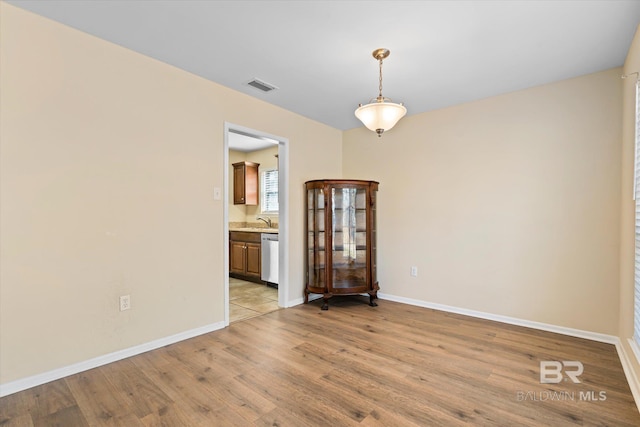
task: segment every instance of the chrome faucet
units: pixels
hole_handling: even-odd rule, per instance
[[[255,219],[264,221],[268,228],[272,228],[272,223],[270,218],[266,218],[258,217]]]

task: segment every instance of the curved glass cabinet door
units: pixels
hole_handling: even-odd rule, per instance
[[[313,293],[323,293],[326,286],[325,261],[325,223],[324,194],[322,188],[315,188],[307,191],[307,268],[308,286]]]
[[[364,201],[366,200],[366,188],[332,187],[331,192],[332,219],[331,230],[332,239],[331,268],[332,276],[331,285],[333,289],[350,288],[354,291],[361,288],[361,292],[367,292],[367,238],[366,209]]]

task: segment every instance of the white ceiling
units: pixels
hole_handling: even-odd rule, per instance
[[[260,136],[250,135],[245,133],[241,133],[237,131],[228,131],[228,149],[245,152],[251,152],[273,147],[273,146],[278,144],[278,141],[272,139],[259,137]]]
[[[211,1],[143,0],[129,1],[30,0],[8,2],[170,64],[226,86],[342,130],[361,126],[353,114],[356,106],[378,95],[378,66],[370,54],[375,48],[384,47],[391,50],[391,55],[384,63],[384,96],[405,104],[410,115],[603,70],[622,65],[640,18],[640,0],[502,1]],[[279,87],[275,91],[263,93],[245,83],[256,78]]]

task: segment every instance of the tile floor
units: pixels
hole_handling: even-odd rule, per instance
[[[270,287],[234,278],[229,278],[229,319],[230,323],[258,316],[279,309],[277,301],[278,297],[277,289]]]

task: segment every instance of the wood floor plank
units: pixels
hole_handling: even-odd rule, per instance
[[[3,427],[32,427],[34,426],[32,418],[30,414],[21,414],[10,418],[6,418],[0,419],[0,425]]]
[[[86,420],[80,409],[76,404],[75,406],[66,407],[54,412],[34,419],[33,422],[34,427],[45,427],[68,426],[78,427],[89,426],[89,424]]]
[[[227,347],[220,346],[220,341],[211,340],[202,338],[185,344],[178,349],[173,349],[169,352],[187,368],[197,375],[200,386],[205,387],[220,401],[225,401],[227,405],[233,408],[246,421],[254,421],[275,408],[273,404],[259,394],[234,379],[234,375],[246,372],[246,366],[240,371],[232,368],[241,365],[239,360],[225,351]]]
[[[327,426],[447,426],[468,425],[495,426],[640,426],[640,417],[614,346],[608,344],[386,301],[374,308],[367,305],[368,297],[331,298],[329,311],[322,311],[318,301],[236,323],[227,328],[187,340],[0,399],[0,425],[139,426]],[[576,360],[585,364],[580,383],[540,384],[540,360]],[[604,391],[607,400],[593,399]]]
[[[150,414],[161,412],[166,407],[174,403],[160,388],[141,371],[135,366],[131,359],[127,359],[104,366],[102,370],[109,381],[117,391],[122,400],[128,402],[136,416],[141,419]]]
[[[37,407],[35,397],[34,388],[26,390],[22,392],[13,394],[0,398],[0,426],[31,425],[31,413],[36,410]],[[25,424],[28,418],[29,424]],[[52,395],[52,400],[56,400],[55,399]],[[52,394],[56,392],[53,390]]]
[[[47,416],[58,412],[70,407],[76,407],[76,401],[65,380],[62,379],[48,383],[46,386],[41,385],[33,388],[32,390],[35,403],[30,412],[33,418],[43,418]]]
[[[147,376],[183,411],[179,415],[184,414],[192,425],[206,425],[214,422],[216,412],[225,409],[225,402],[221,400],[212,393],[209,387],[198,372],[192,371],[183,364],[174,364],[168,367],[164,366],[159,370],[150,363],[148,358],[135,358],[134,363],[142,369]]]
[[[391,413],[381,408],[376,408],[359,424],[363,427],[383,427],[392,426],[415,427],[422,427],[422,425],[413,422],[404,417],[399,416],[396,414]]]
[[[244,419],[249,422],[253,422],[275,409],[276,405],[271,401],[252,388],[249,387],[236,379],[229,379],[225,378],[217,383],[213,391],[218,397],[222,399]]]
[[[309,418],[304,418],[296,411],[291,410],[281,406],[260,417],[254,424],[256,426],[263,426],[268,427],[279,426],[312,427],[322,425]]]
[[[185,412],[185,408],[180,405],[175,403],[172,403],[159,409],[158,411],[150,413],[145,416],[140,420],[145,427],[164,427],[187,426],[193,422],[192,418]]]
[[[304,384],[287,382],[292,376],[283,378],[265,370],[258,371],[238,377],[239,381],[256,390],[269,399],[280,408],[286,408],[294,413],[296,418],[303,420],[305,424],[319,426],[325,425],[340,426],[357,426],[358,422],[346,415],[338,408],[324,404],[327,396],[321,393],[322,388],[316,384],[309,382]]]
[[[129,417],[132,411],[127,401],[121,398],[117,390],[108,380],[103,369],[93,369],[79,374],[73,375],[65,379],[76,401],[86,420],[90,425],[134,427],[142,424]]]
[[[376,408],[385,410],[400,418],[416,424],[429,426],[442,425],[456,426],[466,424],[461,419],[450,416],[437,407],[430,405],[424,392],[417,393],[414,391],[409,395],[396,391],[395,386],[391,389],[387,385],[383,385],[370,376],[363,378],[361,373],[348,370],[336,370],[324,376],[324,379],[331,382],[336,386],[346,390],[352,389],[364,399],[375,404]]]

